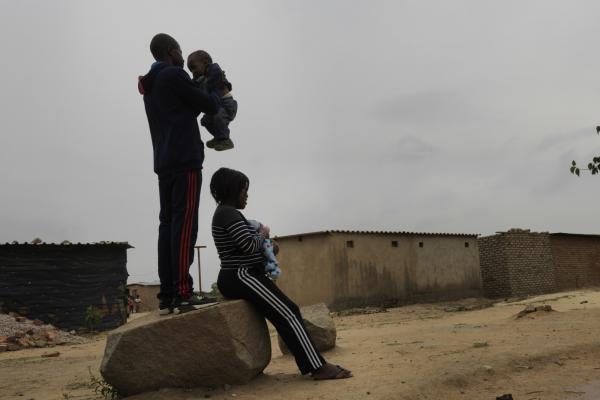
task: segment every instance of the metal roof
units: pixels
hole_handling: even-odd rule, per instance
[[[456,237],[471,237],[476,238],[480,234],[451,233],[420,232],[404,231],[382,231],[372,230],[374,231],[366,230],[323,230],[325,231],[320,231],[288,235],[276,236],[275,239],[279,239],[303,236],[307,236],[329,234],[359,234],[382,235],[415,236],[433,236]]]
[[[552,233],[549,235],[554,236],[566,236],[583,237],[600,238],[600,234],[588,234],[570,233],[566,233],[558,232],[556,233]]]
[[[71,246],[82,246],[86,247],[97,246],[110,246],[130,248],[135,248],[127,242],[100,241],[98,242],[80,243],[82,242],[73,243],[68,241],[64,241],[60,243],[49,243],[41,241],[35,241],[30,242],[21,242],[14,241],[10,243],[0,243],[0,246],[32,246],[30,247],[47,246],[57,247],[64,246],[62,247]]]

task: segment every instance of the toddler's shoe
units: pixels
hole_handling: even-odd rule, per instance
[[[234,148],[234,145],[230,138],[226,138],[224,139],[212,139],[206,142],[206,146],[213,149],[217,151],[221,151],[228,150]]]

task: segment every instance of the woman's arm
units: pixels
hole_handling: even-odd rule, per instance
[[[265,238],[262,234],[253,231],[244,219],[240,219],[227,226],[226,230],[236,244],[242,251],[245,254],[252,254],[261,250]]]

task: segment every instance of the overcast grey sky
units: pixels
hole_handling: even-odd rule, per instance
[[[215,206],[208,192],[209,176],[223,165],[244,171],[252,180],[246,216],[270,224],[273,233],[281,235],[327,229],[375,229],[488,234],[513,227],[565,232],[600,233],[597,209],[599,178],[588,176],[576,179],[567,170],[572,158],[585,162],[600,151],[600,141],[593,128],[600,123],[600,3],[596,1],[252,1],[15,1],[0,0],[0,47],[3,53],[0,77],[0,159],[1,173],[0,242],[29,241],[37,236],[46,241],[128,241],[136,247],[129,251],[130,282],[155,280],[158,203],[157,179],[153,172],[151,143],[142,100],[136,89],[137,76],[145,73],[153,60],[147,46],[154,33],[167,32],[178,40],[184,53],[205,48],[226,71],[239,104],[238,118],[230,125],[236,150],[218,153],[207,148],[201,199],[198,243],[209,245],[202,258],[205,289],[216,280],[218,260],[210,234],[210,220]]]

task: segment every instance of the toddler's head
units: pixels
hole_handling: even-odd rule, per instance
[[[187,66],[190,71],[195,79],[205,74],[208,67],[212,63],[212,59],[210,55],[206,51],[202,50],[198,50],[191,53],[188,57],[187,62]]]

